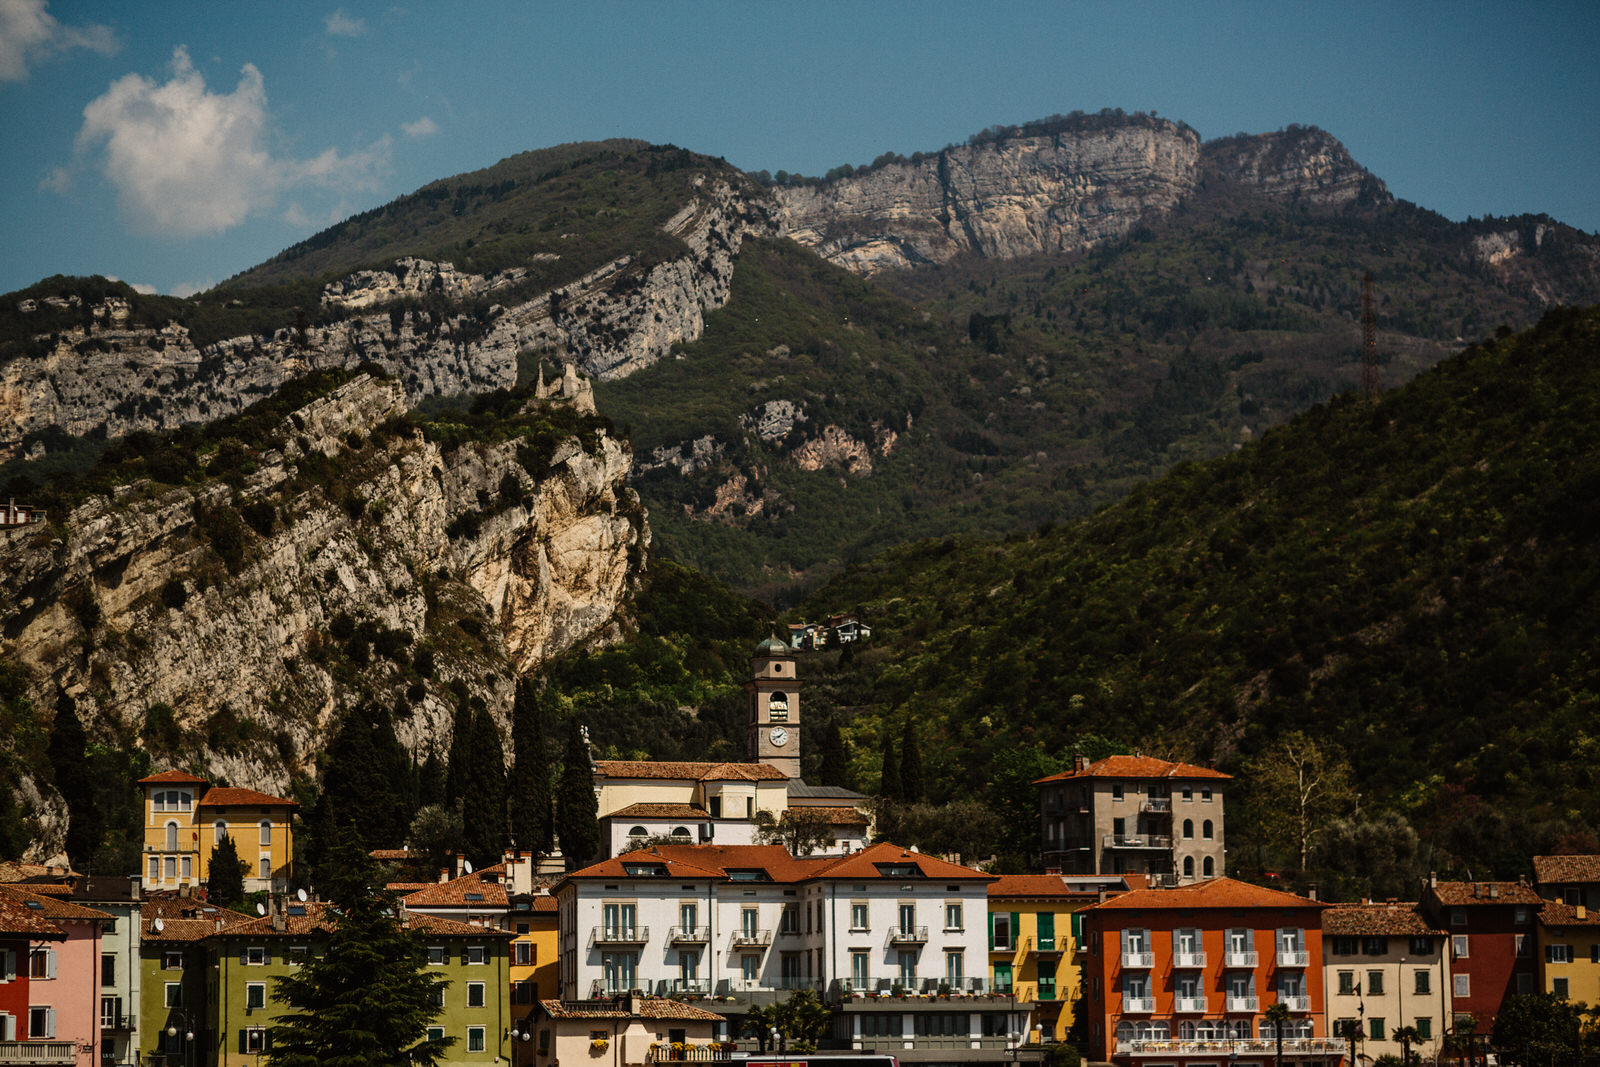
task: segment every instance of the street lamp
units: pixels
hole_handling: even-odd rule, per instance
[[[192,1067],[193,1059],[193,1043],[196,1035],[191,1027],[185,1009],[171,1009],[169,1013],[169,1024],[166,1031],[169,1038],[177,1038],[179,1034],[183,1032],[184,1051],[183,1056],[184,1062]]]

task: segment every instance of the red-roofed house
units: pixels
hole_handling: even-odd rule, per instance
[[[0,1043],[20,1043],[15,1054],[29,1063],[64,1065],[73,1063],[74,1051],[72,1043],[66,1040],[54,1041],[44,1038],[29,1040],[29,1033],[34,1021],[30,1015],[31,946],[64,942],[67,935],[62,929],[42,916],[40,907],[30,907],[26,899],[0,892]]]
[[[1285,1063],[1338,1063],[1343,1045],[1329,1036],[1324,1001],[1321,914],[1325,905],[1296,895],[1222,878],[1173,888],[1134,890],[1081,910],[1086,956],[1083,976],[1090,1059],[1126,1064],[1216,1064],[1222,1060],[1234,1067],[1262,1067],[1273,1062],[1277,1035],[1263,1013],[1274,1004],[1284,1004],[1292,1014],[1282,1033]]]
[[[70,1042],[74,1052],[67,1062],[75,1062],[80,1067],[97,1067],[100,1061],[101,1041],[100,987],[102,931],[114,922],[114,916],[53,895],[31,892],[18,885],[0,885],[0,898],[6,898],[66,934],[64,940],[49,932],[30,937],[26,960],[19,962],[19,970],[25,965],[29,979],[26,1039],[35,1042]]]
[[[245,888],[248,893],[261,890],[286,891],[291,880],[293,860],[292,815],[296,802],[251,789],[211,786],[203,779],[185,772],[167,770],[139,780],[145,791],[145,865],[141,886],[147,892],[205,883],[212,852],[225,836],[231,836],[241,861],[246,865]]]
[[[1477,1033],[1488,1033],[1505,997],[1537,990],[1537,919],[1544,902],[1530,886],[1519,882],[1440,882],[1430,878],[1419,905],[1433,925],[1446,930],[1450,937],[1453,1010],[1457,1022],[1469,1014],[1477,1021]]]
[[[1181,884],[1222,875],[1224,855],[1224,792],[1230,776],[1209,768],[1135,755],[1116,755],[1091,763],[1077,756],[1073,770],[1039,779],[1044,862],[1068,875],[1141,874],[1168,884]]]

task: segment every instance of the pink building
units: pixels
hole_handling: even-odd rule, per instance
[[[30,939],[28,964],[28,1006],[27,1035],[17,1034],[20,1040],[72,1043],[75,1067],[99,1067],[101,1039],[100,992],[101,931],[115,921],[112,914],[75,904],[46,893],[32,892],[15,885],[4,885],[0,892],[38,917],[49,921],[66,935],[65,941],[43,938]]]

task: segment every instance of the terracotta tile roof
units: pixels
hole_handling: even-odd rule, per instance
[[[265,806],[298,806],[296,801],[275,796],[249,789],[226,787],[211,787],[198,803],[198,807]]]
[[[385,884],[385,889],[401,897],[430,887],[439,884],[435,882],[391,882]]]
[[[476,872],[441,883],[432,883],[403,897],[401,902],[406,908],[429,907],[454,907],[483,910],[508,908],[510,902],[504,885],[498,881],[486,881],[480,876],[486,872]],[[481,898],[476,900],[467,900],[469,894]]]
[[[1443,937],[1447,932],[1431,926],[1414,903],[1387,902],[1367,904],[1340,904],[1327,908],[1322,914],[1322,930],[1326,936],[1364,936]]]
[[[1547,927],[1582,926],[1600,926],[1600,909],[1591,909],[1581,906],[1569,905],[1559,901],[1546,901],[1539,915],[1540,923]]]
[[[1093,898],[1097,896],[1097,891],[1076,890],[1068,886],[1060,875],[1001,875],[987,887],[988,896],[992,899],[1000,898],[1011,899],[1036,899]]]
[[[438,937],[450,937],[497,938],[510,939],[517,936],[511,932],[464,922],[453,919],[419,913],[407,912],[402,920],[406,928],[414,934]]]
[[[184,772],[173,770],[167,770],[146,777],[139,780],[139,784],[206,784],[207,780]]]
[[[63,930],[40,914],[39,909],[29,907],[25,900],[0,889],[0,935],[26,937],[32,940],[65,940],[67,936]]]
[[[1167,761],[1145,756],[1114,755],[1090,764],[1084,770],[1063,772],[1036,780],[1034,784],[1078,778],[1149,778],[1229,780],[1232,776],[1213,769],[1185,763]]]
[[[369,851],[369,856],[376,860],[384,862],[407,862],[413,857],[408,847],[397,849],[374,849]]]
[[[18,885],[0,885],[0,893],[8,896],[35,914],[47,920],[98,920],[113,921],[116,917],[104,911],[77,904],[54,895],[39,893]]]
[[[1600,882],[1600,855],[1552,855],[1533,857],[1535,880],[1539,885]]]
[[[613,778],[703,780],[787,781],[788,776],[771,765],[762,764],[602,760],[595,763],[598,776]]]
[[[1430,890],[1441,904],[1454,907],[1480,905],[1542,904],[1544,900],[1529,886],[1517,881],[1501,881],[1497,882],[1439,882]]]
[[[660,803],[636,803],[600,817],[605,818],[678,818],[689,820],[697,820],[709,818],[708,812],[703,808],[695,805]]]
[[[893,877],[880,871],[879,864],[915,865],[924,877],[930,879],[980,879],[987,882],[997,880],[995,876],[883,841],[843,857],[828,861],[809,876],[816,878],[850,878],[857,879]]]
[[[531,910],[537,913],[556,913],[559,909],[558,902],[555,897],[548,894],[533,894]]]
[[[712,1022],[723,1021],[726,1017],[691,1004],[668,999],[648,998],[634,998],[634,1005],[640,1018],[669,1021],[697,1021]],[[551,1019],[628,1019],[635,1016],[625,1007],[627,1000],[620,1000],[617,1007],[571,1007],[558,1000],[543,1000],[540,1004]]]
[[[324,902],[307,902],[293,904],[297,908],[303,907],[306,911],[303,915],[289,914],[282,916],[282,930],[274,926],[274,916],[251,916],[244,921],[226,925],[218,933],[223,936],[255,939],[272,937],[281,938],[293,937],[302,938],[332,932],[336,925],[336,915],[331,904]]]
[[[79,876],[66,867],[35,864],[16,861],[0,861],[0,884],[30,883],[30,889],[42,891],[41,887],[47,884],[60,884]]]
[[[797,811],[807,813],[816,813],[824,817],[834,826],[866,826],[868,822],[867,816],[858,809],[853,807],[791,807],[790,811]]]
[[[1136,909],[1193,909],[1216,908],[1328,908],[1327,904],[1281,891],[1223,877],[1169,889],[1141,889],[1128,892],[1087,907],[1085,912]]]
[[[612,879],[638,877],[627,873],[626,867],[644,864],[665,867],[668,878],[725,878],[723,871],[713,865],[707,867],[705,858],[695,863],[678,857],[675,853],[700,846],[660,846],[652,849],[641,849],[611,858],[569,874],[563,880],[578,878],[601,878]],[[781,846],[769,846],[782,852]]]
[[[252,917],[242,913],[208,904],[195,898],[164,894],[145,898],[141,903],[141,933],[144,940],[155,942],[188,942],[197,941],[218,932],[221,927],[250,920]],[[162,920],[162,930],[158,933],[154,928],[154,922],[158,917]]]

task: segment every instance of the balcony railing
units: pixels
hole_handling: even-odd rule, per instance
[[[609,981],[603,978],[592,980],[589,997],[592,1001],[623,996],[632,993],[640,995],[645,994],[648,983],[637,979],[628,982],[618,981]]]
[[[1125,1014],[1148,1014],[1154,1012],[1154,998],[1129,995],[1125,994],[1122,999],[1122,1009]]]
[[[1278,997],[1278,1002],[1284,1005],[1290,1012],[1299,1013],[1305,1013],[1310,1011],[1310,997],[1301,995],[1284,995]]]
[[[1170,849],[1172,844],[1171,835],[1141,834],[1110,834],[1103,837],[1103,848],[1154,849]]]
[[[1301,949],[1291,949],[1279,948],[1277,952],[1277,966],[1282,967],[1305,967],[1309,965],[1309,951]]]
[[[770,944],[772,935],[770,930],[742,929],[734,930],[731,939],[731,947],[735,948],[748,947],[763,947]]]
[[[650,1064],[674,1062],[703,1062],[731,1060],[733,1055],[731,1048],[713,1049],[708,1046],[688,1047],[681,1050],[674,1050],[670,1044],[662,1045],[653,1045],[646,1050],[645,1064]]]
[[[1129,949],[1122,952],[1122,967],[1127,968],[1150,969],[1154,964],[1154,952]]]
[[[1151,813],[1171,813],[1171,799],[1167,797],[1146,797],[1141,805],[1141,811]]]
[[[711,991],[711,984],[710,979],[678,978],[658,980],[655,985],[655,995],[665,997],[691,995],[709,995]]]
[[[672,943],[708,943],[710,939],[710,927],[696,926],[694,927],[673,927],[669,929],[668,941]]]
[[[100,1024],[102,1031],[133,1031],[136,1027],[136,1015],[102,1015]]]
[[[75,1062],[75,1046],[73,1042],[43,1041],[10,1041],[0,1043],[0,1063],[31,1065],[69,1065]]]
[[[898,977],[872,977],[836,979],[829,986],[830,995],[847,998],[898,997],[902,998],[921,997],[1011,997],[1014,987],[1010,984],[998,984],[979,977],[937,978],[904,978]]]
[[[1174,1014],[1205,1014],[1208,1009],[1208,1002],[1205,996],[1187,997],[1178,996],[1174,1001]]]
[[[1258,1011],[1259,1000],[1258,996],[1242,996],[1230,994],[1226,998],[1225,1010],[1230,1013],[1247,1012],[1253,1013]]]
[[[1258,952],[1251,950],[1242,950],[1228,949],[1225,953],[1224,964],[1225,968],[1255,968],[1258,964]]]
[[[928,940],[928,926],[908,926],[906,927],[893,927],[888,931],[887,944],[925,944]]]
[[[1269,1057],[1275,1054],[1275,1041],[1261,1039],[1163,1040],[1120,1040],[1116,1042],[1116,1054],[1131,1056],[1161,1056],[1170,1058],[1177,1054],[1201,1054],[1227,1059],[1231,1054]],[[1346,1044],[1338,1039],[1322,1038],[1286,1038],[1282,1044],[1285,1055],[1304,1056],[1336,1056],[1346,1050]]]
[[[649,926],[595,926],[592,933],[592,944],[642,944],[649,940]]]
[[[1183,969],[1193,969],[1198,968],[1203,969],[1206,965],[1206,953],[1202,951],[1194,951],[1184,952],[1180,951],[1173,954],[1173,967]]]

